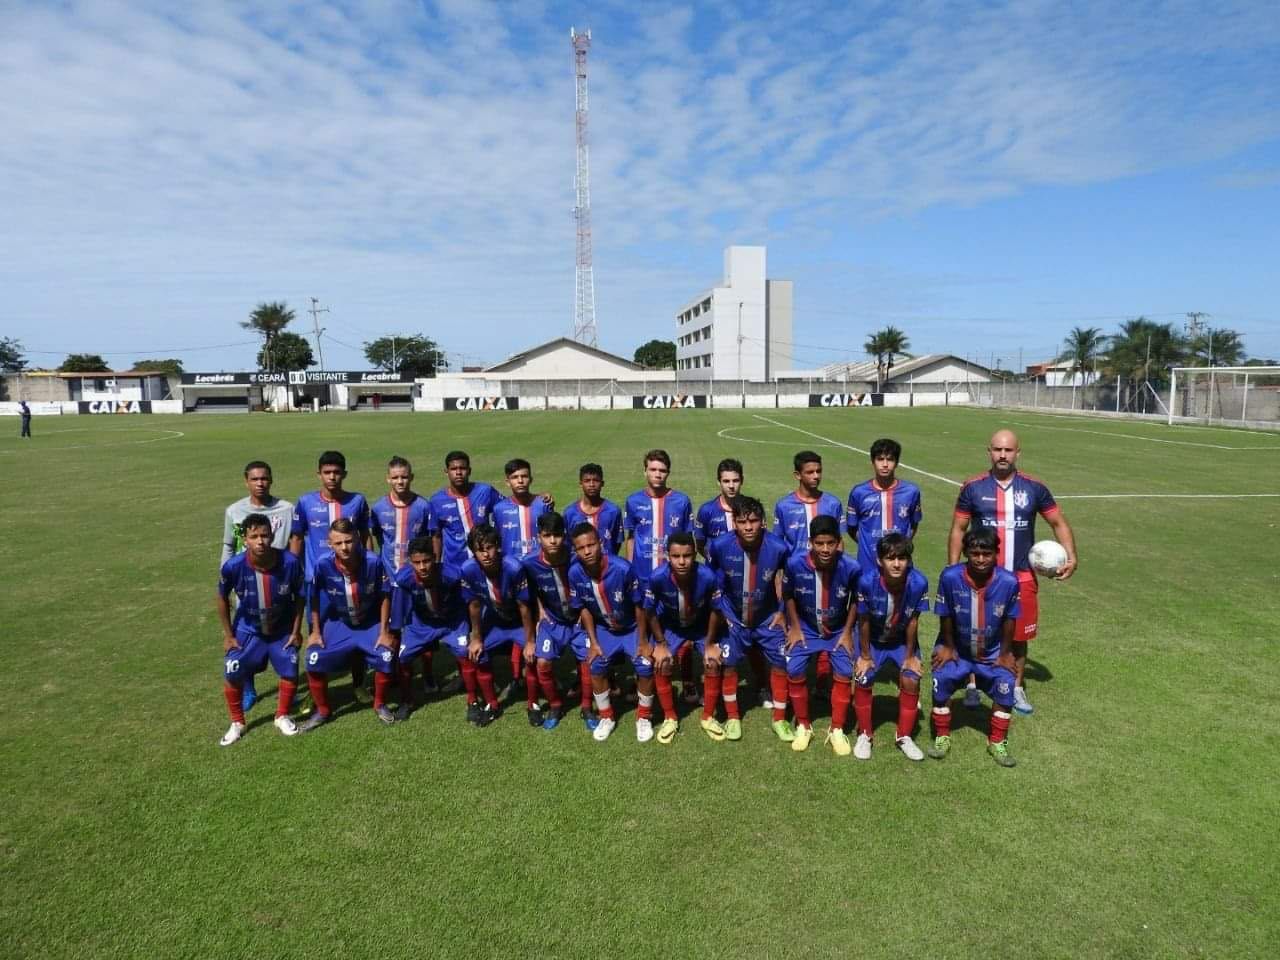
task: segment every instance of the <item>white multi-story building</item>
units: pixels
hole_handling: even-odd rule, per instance
[[[791,281],[766,279],[766,248],[762,246],[729,246],[724,253],[724,281],[688,301],[676,314],[677,367],[680,378],[769,380],[792,366],[793,286]]]

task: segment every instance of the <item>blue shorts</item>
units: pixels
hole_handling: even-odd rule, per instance
[[[775,629],[768,626],[771,616],[756,627],[748,629],[741,625],[730,624],[728,633],[744,651],[748,646],[755,646],[760,648],[771,667],[786,669],[786,659],[783,649],[786,631],[782,628]]]
[[[744,656],[744,650],[740,637],[736,636],[732,630],[721,634],[716,643],[719,649],[721,661],[725,668],[736,668]],[[694,641],[694,645],[699,655],[705,659],[706,649],[705,632],[702,637]]]
[[[483,650],[475,662],[479,664],[489,664],[490,653],[514,643],[523,649],[525,638],[523,625],[509,626],[490,622],[482,636]],[[458,661],[467,659],[470,640],[470,629],[468,621],[464,621],[455,634],[449,634],[442,639]]]
[[[622,633],[616,633],[602,626],[596,626],[597,641],[604,656],[594,658],[590,664],[590,672],[595,676],[602,676],[606,674],[609,663],[614,660],[626,658],[632,663],[636,676],[642,678],[652,677],[654,673],[652,658],[639,656],[637,636],[635,629]]]
[[[943,706],[950,700],[954,692],[967,684],[969,673],[975,674],[977,687],[987,693],[995,704],[1010,709],[1014,701],[1015,678],[1012,672],[993,664],[959,658],[947,662],[939,669],[934,670],[932,674],[934,705]]]
[[[448,642],[459,633],[466,633],[468,629],[464,620],[451,625],[428,625],[415,622],[406,625],[401,632],[401,643],[399,654],[400,660],[410,660],[429,649],[434,650],[441,641]]]
[[[557,661],[566,649],[571,649],[574,655],[580,663],[588,658],[588,640],[585,632],[578,623],[566,624],[551,620],[539,619],[535,639],[535,653],[538,660]]]
[[[819,638],[804,634],[803,644],[797,644],[784,653],[786,670],[790,678],[797,679],[806,676],[810,664],[820,653],[828,653],[830,660],[833,674],[844,679],[851,679],[853,671],[853,658],[847,650],[837,644],[838,636]]]
[[[296,648],[285,646],[290,634],[286,633],[274,639],[262,636],[254,631],[241,626],[236,629],[236,638],[240,647],[224,654],[224,678],[227,683],[238,686],[264,670],[268,662],[280,678],[292,680],[297,678],[298,653]]]
[[[863,677],[854,679],[858,686],[871,686],[877,678],[906,677],[919,680],[921,676],[913,671],[903,671],[902,667],[906,657],[906,644],[883,648],[872,643],[871,652],[874,665]]]
[[[349,668],[353,656],[362,656],[367,665],[376,672],[389,673],[393,671],[395,652],[392,648],[376,646],[381,627],[377,622],[365,627],[353,627],[340,620],[330,620],[322,626],[323,647],[306,648],[304,653],[306,670],[311,673],[330,673],[343,671]]]

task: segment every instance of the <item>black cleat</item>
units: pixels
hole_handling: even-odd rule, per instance
[[[412,711],[412,705],[406,702],[399,705],[395,713],[395,722],[403,722],[409,719]]]
[[[466,714],[466,721],[474,724],[478,723],[482,708],[478,701],[468,704]]]
[[[479,711],[479,714],[475,722],[478,727],[486,727],[496,720],[498,716],[498,710],[487,704]]]
[[[297,730],[298,733],[308,733],[329,722],[330,717],[315,710],[305,721],[298,725]]]
[[[541,727],[546,716],[540,706],[535,706],[527,709],[528,721],[531,727]]]

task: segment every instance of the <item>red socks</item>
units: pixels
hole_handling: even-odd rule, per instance
[[[614,714],[608,689],[604,691],[592,694],[597,713],[603,719],[614,719]]]
[[[476,664],[465,656],[458,660],[459,667],[466,693],[468,706],[477,702],[477,671]]]
[[[402,703],[406,703],[410,702],[412,695],[411,683],[412,679],[412,663],[409,661],[400,661],[398,667],[399,693]]]
[[[308,672],[307,677],[308,685],[317,713],[325,717],[330,716],[331,712],[327,697],[327,675],[323,673],[316,673]]]
[[[864,686],[858,685],[854,690],[854,707],[858,732],[870,736],[872,732],[873,689],[870,685]]]
[[[919,707],[919,693],[899,692],[899,708],[897,730],[897,737],[908,737],[912,735],[917,720]]]
[[[949,736],[951,729],[951,712],[950,707],[942,707],[940,708],[935,706],[932,711],[932,718],[935,737],[942,736]]]
[[[772,712],[772,721],[785,720],[786,716],[786,706],[788,698],[788,679],[784,670],[773,669],[768,672],[771,694],[771,699],[774,705]]]
[[[581,710],[590,710],[592,703],[592,680],[590,670],[590,660],[579,662]]]
[[[722,677],[718,674],[713,674],[704,670],[703,679],[703,707],[702,718],[705,720],[714,718],[717,705],[719,701],[722,687]]]
[[[995,743],[1007,740],[1011,717],[1009,713],[995,708],[992,713],[990,724],[989,741]]]
[[[287,716],[291,710],[296,691],[297,684],[295,680],[280,679],[278,686],[278,701],[276,717]]]
[[[529,710],[538,707],[539,700],[540,680],[536,660],[532,663],[526,664],[524,668],[525,683],[527,695],[527,706]]]
[[[835,677],[833,683],[831,693],[831,728],[836,729],[842,729],[846,725],[851,698],[851,681],[845,678]]]
[[[392,682],[392,678],[390,674],[375,670],[374,683],[373,705],[374,709],[385,706],[387,692]]]
[[[485,702],[492,709],[497,710],[499,705],[494,680],[494,676],[491,664],[476,664],[476,679]]]
[[[674,696],[673,686],[671,677],[658,674],[655,678],[656,691],[665,719],[678,719],[678,714]]]
[[[787,679],[789,694],[795,717],[795,726],[811,726],[809,715],[809,699],[807,683],[807,678],[803,677],[796,679]]]
[[[831,681],[832,677],[832,671],[830,655],[827,651],[819,651],[816,666],[816,680],[818,685],[822,685]]]
[[[551,709],[560,711],[564,705],[558,690],[554,674],[553,665],[547,661],[537,661],[535,671],[538,684]]]
[[[724,699],[727,718],[731,720],[740,718],[737,694],[737,690],[739,682],[739,677],[736,669],[724,669],[721,678],[721,689]]]
[[[242,705],[243,688],[224,682],[224,696],[227,703],[232,721],[243,725],[246,721]]]

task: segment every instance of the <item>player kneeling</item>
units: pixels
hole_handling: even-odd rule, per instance
[[[854,702],[858,734],[853,753],[858,760],[869,760],[872,752],[872,713],[874,680],[896,675],[899,692],[899,708],[895,742],[906,757],[914,761],[923,760],[924,755],[912,738],[919,707],[919,684],[923,673],[918,644],[918,617],[929,609],[928,579],[912,565],[913,541],[902,533],[890,532],[877,541],[875,551],[879,568],[862,572],[858,586],[859,649],[854,668],[855,681]],[[833,729],[836,725],[835,696],[833,692]]]
[[[704,662],[704,711],[701,726],[713,740],[741,739],[741,728],[736,697],[738,681],[736,663],[721,670],[721,653],[716,640],[722,620],[716,608],[719,602],[718,576],[711,568],[697,562],[696,540],[690,532],[669,535],[666,542],[667,561],[656,569],[649,578],[645,590],[643,604],[652,638],[656,688],[664,719],[657,732],[658,742],[670,744],[678,731],[678,713],[672,683],[675,663],[680,662],[693,644],[704,657],[709,649],[713,653]],[[715,718],[715,706],[723,689],[729,718],[723,728]]]
[[[1007,768],[1016,765],[1007,744],[1015,684],[1013,648],[1015,625],[1020,613],[1018,579],[1013,573],[995,564],[999,538],[994,528],[982,527],[966,531],[961,546],[967,562],[946,567],[939,578],[934,611],[940,619],[940,636],[932,654],[934,744],[928,750],[930,758],[943,759],[951,749],[949,700],[973,673],[977,686],[994,701],[987,749],[998,764]]]
[[[224,692],[232,724],[219,742],[226,747],[239,740],[247,728],[243,706],[244,684],[270,664],[280,678],[275,726],[283,735],[292,736],[298,731],[289,715],[297,681],[297,650],[301,643],[303,576],[302,564],[291,554],[273,547],[271,521],[262,513],[249,514],[239,525],[246,550],[226,561],[221,567],[216,608],[224,635]],[[234,591],[238,602],[233,625],[228,599]]]
[[[453,651],[463,677],[468,703],[467,720],[480,727],[486,727],[498,717],[499,703],[490,656],[494,651],[524,648],[525,637],[519,610],[519,597],[524,588],[524,574],[519,561],[502,555],[500,534],[492,526],[485,524],[473,528],[468,535],[468,544],[473,556],[461,566],[462,595],[467,604],[470,633],[453,640]],[[477,687],[484,701],[482,706],[477,699]]]
[[[398,665],[400,703],[395,715],[397,721],[407,720],[413,707],[412,681],[413,663],[420,657],[423,661],[424,682],[428,690],[432,685],[431,675],[433,654],[442,640],[447,644],[467,634],[466,617],[459,581],[443,569],[443,564],[436,560],[430,536],[418,536],[407,544],[407,563],[399,568],[392,579],[391,628],[400,634]]]
[[[796,718],[792,750],[805,751],[812,737],[807,676],[809,661],[823,654],[829,655],[833,677],[832,696],[832,720],[827,739],[838,756],[847,756],[851,748],[842,727],[847,714],[849,688],[853,672],[853,631],[857,615],[856,596],[859,568],[856,559],[841,550],[841,534],[838,519],[822,514],[810,522],[805,539],[809,548],[790,556],[782,573],[782,592],[788,619],[785,659],[789,695]]]
[[[332,522],[327,540],[332,553],[316,561],[311,588],[311,631],[306,650],[306,671],[315,711],[298,729],[308,733],[332,719],[328,697],[328,673],[347,668],[353,658],[362,658],[374,672],[374,710],[379,720],[389,725],[396,720],[386,703],[396,652],[396,641],[390,630],[390,587],[385,568],[378,556],[358,542],[357,527],[346,518]]]

